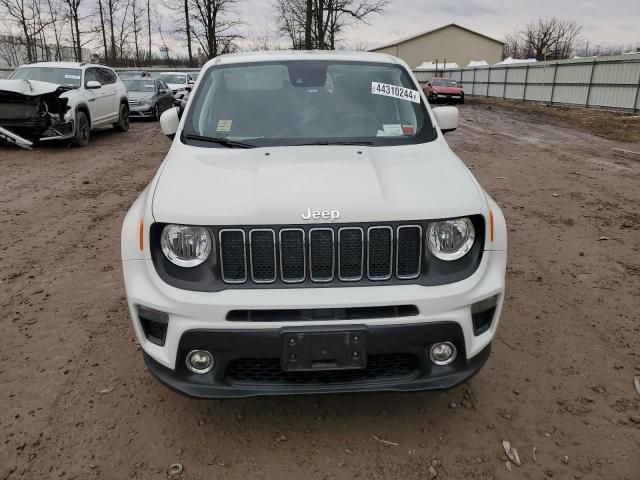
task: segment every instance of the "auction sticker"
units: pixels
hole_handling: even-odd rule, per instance
[[[221,132],[229,132],[231,129],[232,124],[232,120],[219,120],[219,121],[217,125],[216,131]]]
[[[386,96],[410,101],[416,103],[420,103],[420,96],[419,91],[399,86],[376,82],[372,82],[371,91],[372,94]]]

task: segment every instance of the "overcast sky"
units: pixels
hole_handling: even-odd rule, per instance
[[[501,40],[505,33],[513,31],[515,26],[524,24],[541,16],[555,16],[562,19],[575,20],[584,27],[582,38],[589,41],[591,45],[599,44],[604,46],[633,45],[640,43],[640,0],[609,0],[605,1],[565,0],[390,0],[390,4],[384,15],[372,17],[370,24],[349,28],[344,35],[347,47],[359,44],[372,48],[396,39],[453,22]],[[246,23],[245,35],[250,36],[252,31],[275,31],[272,4],[270,0],[240,0],[239,10]]]

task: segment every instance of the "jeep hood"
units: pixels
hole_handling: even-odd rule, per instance
[[[205,148],[181,145],[177,140],[170,151],[157,181],[152,208],[155,220],[161,222],[210,225],[275,224],[303,224],[301,215],[309,210],[340,210],[339,222],[360,222],[426,219],[461,216],[480,213],[483,203],[478,185],[468,170],[444,142],[436,141],[419,145],[384,147],[344,146],[312,146],[245,149]],[[316,224],[328,220],[310,220]]]

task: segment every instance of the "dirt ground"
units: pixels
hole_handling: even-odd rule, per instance
[[[134,123],[129,133],[97,132],[87,148],[48,146],[32,151],[2,148],[0,156],[0,479],[163,479],[170,464],[183,464],[181,479],[433,479],[621,479],[640,480],[640,395],[634,390],[633,377],[640,374],[640,162],[615,156],[612,147],[640,151],[640,143],[622,143],[590,134],[577,124],[528,112],[477,104],[461,107],[461,128],[446,138],[504,209],[509,227],[508,295],[493,353],[485,368],[468,383],[450,391],[404,394],[366,394],[203,401],[184,398],[164,388],[147,373],[133,335],[125,305],[119,256],[120,227],[126,210],[153,175],[169,146],[156,123]],[[507,439],[517,449],[523,466],[506,469],[502,441]]]
[[[483,105],[529,113],[539,122],[569,123],[577,128],[590,133],[596,136],[624,142],[640,142],[640,113],[627,113],[586,108],[554,105],[552,106],[529,101],[525,102],[514,100],[498,100],[493,98],[473,97],[469,101],[476,105]]]

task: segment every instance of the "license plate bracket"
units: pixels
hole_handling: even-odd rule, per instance
[[[334,370],[362,369],[366,367],[366,332],[363,328],[356,329],[327,331],[282,331],[282,338],[283,343],[281,365],[284,371],[292,372]]]

